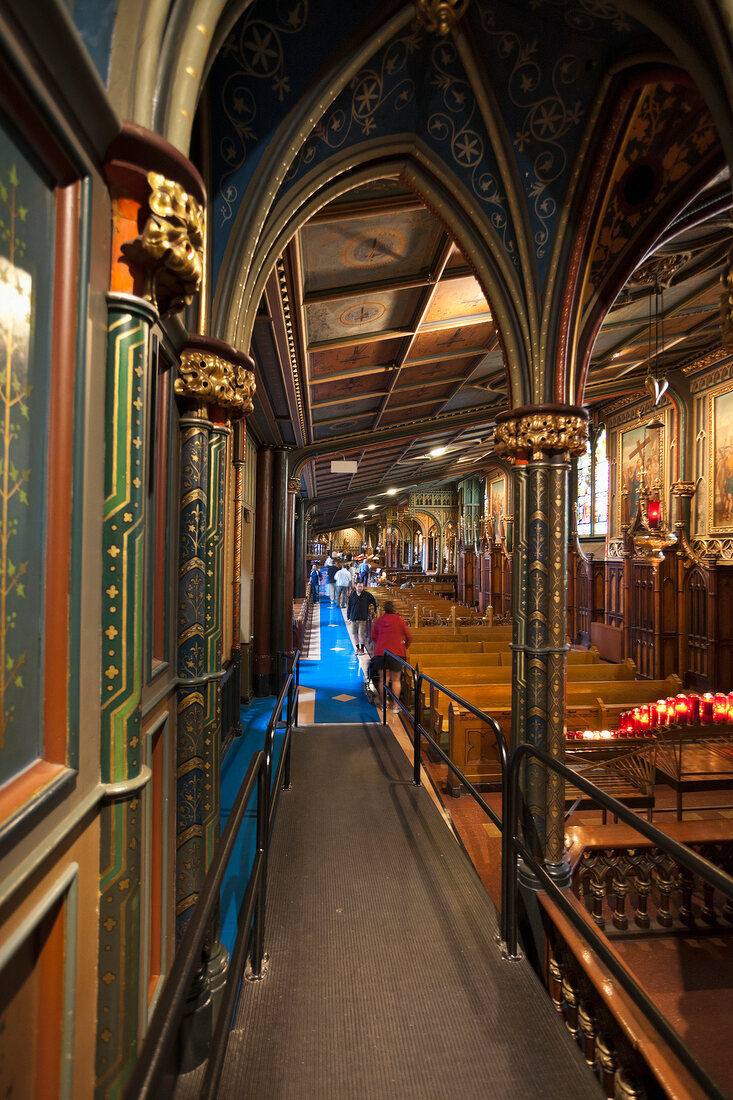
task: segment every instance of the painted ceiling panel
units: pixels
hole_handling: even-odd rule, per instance
[[[455,383],[445,383],[440,385],[422,386],[414,386],[407,390],[394,390],[387,403],[387,408],[391,410],[397,407],[407,409],[412,405],[421,404],[425,401],[437,401],[441,398],[446,398],[454,391]]]
[[[379,371],[366,374],[318,384],[311,387],[311,404],[314,409],[324,403],[344,398],[356,398],[367,394],[386,393],[387,383],[391,372]]]
[[[440,360],[403,367],[400,372],[399,379],[396,389],[401,390],[416,384],[425,384],[433,381],[439,383],[445,380],[465,377],[472,369],[477,360],[476,356],[460,358]]]
[[[327,222],[317,221],[306,227],[300,235],[305,278],[305,295],[350,285],[367,286],[371,283],[429,272],[443,231],[431,213],[420,206],[407,210],[390,212],[389,227],[376,219],[374,213]]]
[[[309,356],[310,374],[312,379],[322,379],[334,374],[355,371],[369,367],[382,366],[389,364],[397,354],[402,344],[402,339],[388,340],[358,343],[344,347],[312,352]]]
[[[363,293],[355,296],[306,306],[308,345],[312,347],[335,340],[356,340],[385,331],[412,331],[419,300],[419,292],[412,290],[393,292]]]
[[[427,313],[424,318],[424,324],[428,325],[433,322],[443,322],[459,319],[463,320],[480,315],[487,315],[487,320],[490,316],[490,310],[478,281],[472,275],[455,279],[444,279],[436,289]]]
[[[494,334],[493,326],[489,323],[462,326],[450,326],[446,328],[422,333],[410,348],[409,362],[433,356],[447,356],[469,349],[486,348]]]
[[[313,424],[320,426],[327,422],[336,421],[341,425],[342,434],[349,435],[348,421],[353,418],[370,415],[377,411],[381,402],[381,397],[370,397],[364,399],[356,400],[346,399],[342,402],[317,409],[313,411]]]

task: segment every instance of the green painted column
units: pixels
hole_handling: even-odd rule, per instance
[[[135,1060],[139,1023],[140,914],[142,835],[139,780],[144,777],[140,738],[142,670],[145,474],[145,400],[151,327],[157,319],[157,312],[146,302],[126,293],[108,295],[108,335],[105,422],[106,451],[104,479],[101,746],[101,779],[111,790],[100,813],[100,885],[98,1020],[96,1063],[98,1096],[117,1095]]]
[[[571,454],[582,453],[587,439],[588,423],[586,410],[568,406],[545,406],[513,410],[496,418],[495,452],[514,461],[513,585],[514,593],[512,747],[527,743],[548,752],[562,762],[564,758],[567,643],[567,536],[568,473]],[[543,859],[548,872],[563,884],[568,880],[563,858],[564,828],[564,784],[544,766],[529,759],[522,776],[523,836],[526,844]],[[536,884],[526,876],[528,886]]]

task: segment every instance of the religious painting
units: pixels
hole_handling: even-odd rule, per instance
[[[487,481],[487,510],[486,515],[488,528],[493,538],[497,541],[501,539],[503,532],[503,523],[506,512],[506,480],[504,476],[500,476]]]
[[[709,531],[728,532],[733,530],[733,385],[728,383],[725,387],[710,395],[710,420],[709,443],[710,453],[708,486],[709,508]]]
[[[619,456],[619,486],[621,493],[621,524],[633,523],[638,508],[640,488],[645,484],[648,489],[662,482],[662,439],[663,429],[646,427],[643,423],[620,433]]]

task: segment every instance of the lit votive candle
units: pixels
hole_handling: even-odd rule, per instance
[[[713,720],[714,724],[724,724],[728,719],[728,696],[722,693],[715,693],[713,700]]]
[[[700,702],[700,718],[701,724],[710,724],[713,720],[713,708],[714,696],[710,693],[704,693]]]

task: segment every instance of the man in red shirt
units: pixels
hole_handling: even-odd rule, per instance
[[[408,626],[404,619],[394,611],[394,603],[388,599],[384,604],[384,614],[377,619],[373,625],[371,637],[374,653],[374,668],[381,668],[382,661],[376,659],[382,657],[387,651],[404,659],[406,655],[406,647],[410,645],[411,639],[411,634]],[[401,667],[393,658],[387,657],[386,662],[385,675],[390,691],[393,691],[393,676],[395,672],[399,673]],[[398,712],[400,708],[395,702],[392,708],[394,712]]]

